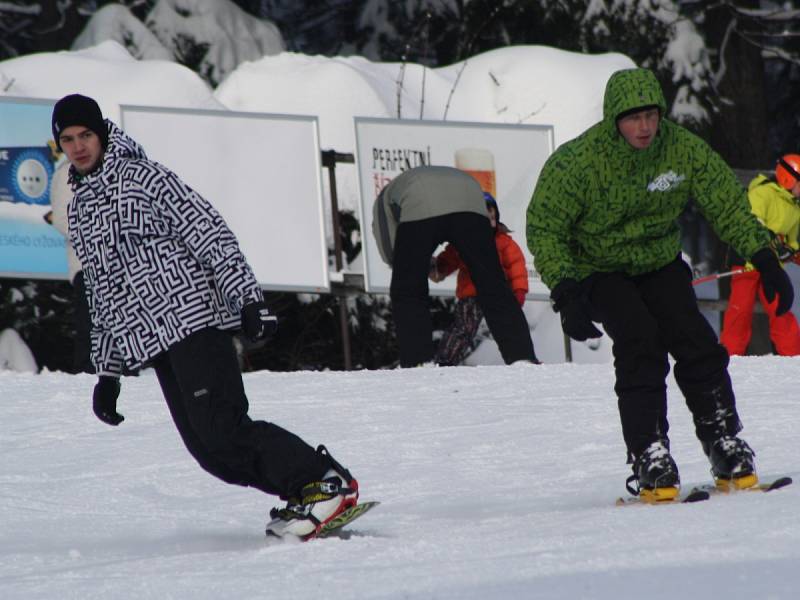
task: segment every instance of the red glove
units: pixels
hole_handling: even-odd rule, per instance
[[[526,300],[526,292],[523,290],[514,290],[514,295],[521,307],[524,304]]]

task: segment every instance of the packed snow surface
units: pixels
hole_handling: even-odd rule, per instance
[[[93,417],[90,399],[94,378],[88,375],[0,373],[3,423],[0,433],[4,465],[0,475],[0,597],[5,599],[170,598],[317,598],[557,599],[796,598],[800,577],[800,483],[770,494],[744,493],[692,505],[615,507],[628,473],[613,392],[613,367],[609,364],[556,364],[539,366],[495,366],[347,372],[246,373],[252,418],[269,419],[302,435],[310,444],[322,443],[360,479],[363,499],[380,500],[383,504],[351,525],[344,536],[306,543],[266,539],[263,530],[269,508],[278,501],[255,490],[225,485],[202,471],[189,456],[171,422],[153,372],[124,380],[119,409],[127,419],[115,429]],[[733,358],[731,371],[745,428],[743,436],[755,449],[762,479],[788,474],[798,480],[797,453],[799,358]],[[671,375],[669,381],[672,447],[685,487],[709,481],[708,464],[693,434],[691,420]]]

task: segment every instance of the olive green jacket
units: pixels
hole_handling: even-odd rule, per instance
[[[660,120],[658,132],[650,146],[642,151],[631,147],[616,129],[616,118],[630,109],[656,105],[665,114],[666,104],[659,84],[653,73],[646,69],[627,69],[613,74],[606,87],[604,102],[604,119],[576,138],[560,146],[546,162],[540,175],[527,211],[527,243],[534,257],[534,264],[544,283],[551,289],[566,278],[583,279],[595,272],[619,272],[636,275],[654,271],[674,260],[681,250],[677,219],[691,197],[719,236],[746,258],[770,244],[770,234],[751,213],[746,192],[721,157],[696,135],[664,118]]]

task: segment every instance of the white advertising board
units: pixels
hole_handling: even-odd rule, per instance
[[[324,216],[317,117],[278,115],[224,111],[159,108],[121,105],[121,127],[143,147],[147,156],[171,169],[218,210],[237,237],[241,247],[261,286],[271,290],[324,292],[330,290]]]
[[[403,171],[422,165],[452,166],[470,172],[479,182],[485,191],[490,191],[497,200],[501,221],[511,229],[511,235],[524,252],[529,275],[529,298],[542,299],[550,295],[533,268],[533,258],[528,250],[525,235],[526,210],[541,168],[554,149],[553,126],[512,125],[477,123],[356,118],[355,124],[357,151],[356,158],[360,187],[360,215],[365,264],[364,273],[366,291],[373,293],[388,293],[391,280],[391,270],[381,259],[372,231],[374,201],[383,187]],[[432,295],[454,295],[456,278],[452,276],[439,283],[429,282]]]

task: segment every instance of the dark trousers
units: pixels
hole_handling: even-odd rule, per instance
[[[487,218],[476,213],[459,212],[417,221],[400,223],[396,233],[390,293],[402,367],[411,367],[432,360],[434,353],[432,337],[432,321],[429,308],[429,294],[428,277],[431,256],[441,243],[448,242],[453,244],[467,267],[477,290],[478,302],[504,360],[508,364],[517,360],[536,360],[527,321],[507,282],[497,253],[493,231]]]
[[[668,353],[675,359],[674,376],[694,417],[697,437],[701,440],[711,440],[725,434],[733,435],[741,429],[735,406],[735,399],[728,371],[728,354],[718,342],[714,331],[700,312],[691,283],[691,273],[687,265],[679,258],[657,271],[633,277],[615,273],[593,275],[582,282],[588,291],[594,319],[602,323],[613,344],[616,378],[615,390],[617,395],[624,439],[630,455],[637,456],[653,441],[668,438],[666,379],[669,371]]]
[[[304,484],[321,478],[330,466],[330,461],[295,435],[272,423],[251,420],[238,364],[230,333],[212,328],[208,328],[195,333],[172,346],[154,360],[154,367],[171,415],[186,447],[202,468],[227,483],[253,487],[285,499],[298,493]]]

